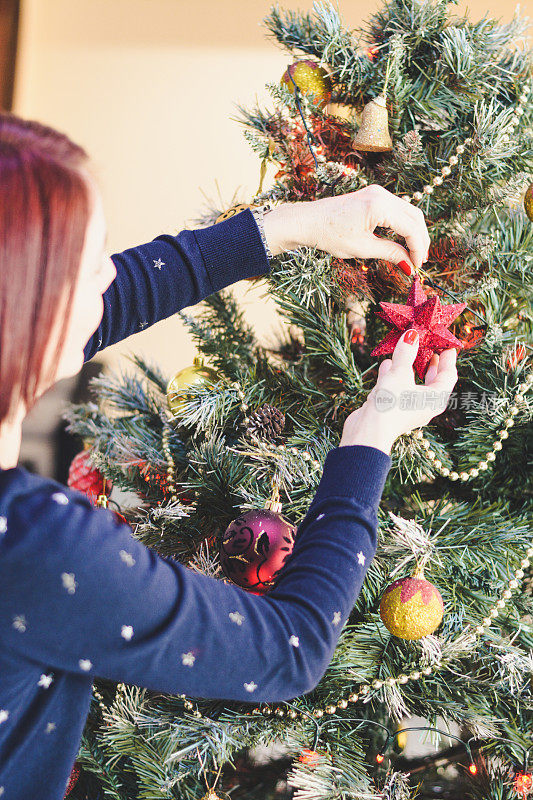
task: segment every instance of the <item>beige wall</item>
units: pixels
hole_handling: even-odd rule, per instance
[[[242,135],[242,127],[230,119],[238,102],[249,106],[255,99],[269,100],[263,84],[280,78],[288,58],[259,24],[271,5],[268,0],[23,0],[14,111],[62,129],[89,151],[98,172],[108,218],[110,252],[115,252],[148,240],[163,232],[176,233],[185,226],[193,227],[192,221],[204,205],[204,194],[215,199],[220,189],[221,205],[230,205],[235,189],[244,200],[256,191],[259,177],[258,162]],[[106,350],[101,357],[107,364],[116,365],[124,353],[134,350],[156,359],[168,375],[191,362],[195,347],[177,316]],[[264,289],[243,281],[234,287],[262,339],[279,325],[272,302],[259,299]],[[474,19],[487,13],[508,20],[514,9],[502,0],[475,0],[468,4]],[[369,4],[360,0],[338,0],[348,25],[357,26],[368,14]],[[284,1],[281,6],[311,8],[311,0]]]

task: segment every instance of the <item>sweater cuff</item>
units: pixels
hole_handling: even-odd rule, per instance
[[[270,265],[257,224],[251,211],[247,209],[221,222],[204,228],[197,229],[193,232],[202,255],[214,292],[218,291],[240,280],[265,274],[270,271]]]
[[[364,445],[349,445],[334,448],[328,452],[324,464],[323,473],[313,500],[313,504],[327,497],[336,496],[350,496],[364,506],[377,508],[381,499],[385,483],[392,461],[391,457],[383,451],[373,447]]]

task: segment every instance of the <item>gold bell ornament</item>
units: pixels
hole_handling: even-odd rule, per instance
[[[387,90],[390,74],[393,63],[396,59],[396,49],[393,48],[387,62],[383,88],[380,94],[365,105],[363,109],[360,127],[353,141],[354,150],[374,152],[383,152],[392,150],[392,141],[389,130],[388,112],[386,104]]]
[[[168,405],[173,415],[176,415],[183,412],[185,403],[189,396],[182,391],[189,386],[202,384],[207,385],[215,383],[219,380],[218,373],[211,367],[204,365],[202,357],[195,357],[192,365],[185,368],[176,373],[170,380],[167,385],[166,392]]]
[[[360,127],[353,141],[353,146],[355,150],[374,152],[382,152],[392,150],[392,140],[389,132],[388,121],[388,114],[385,95],[381,94],[365,105],[362,112],[362,118]]]

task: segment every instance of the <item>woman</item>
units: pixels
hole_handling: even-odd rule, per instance
[[[93,507],[84,495],[18,467],[22,421],[35,402],[56,380],[73,375],[98,351],[243,278],[269,272],[268,247],[273,255],[299,245],[312,245],[341,257],[378,257],[419,267],[427,254],[429,238],[421,212],[381,188],[372,186],[345,196],[278,206],[261,220],[247,210],[216,226],[165,236],[110,257],[105,254],[105,223],[100,195],[84,151],[65,136],[45,126],[4,113],[0,117],[0,733],[0,795],[7,800],[60,800],[77,753],[96,676],[163,692],[253,702],[282,701],[312,690],[325,672],[376,549],[377,508],[391,461],[390,452],[396,436],[422,425],[443,410],[457,378],[454,349],[433,358],[424,381],[444,399],[441,409],[379,411],[374,401],[379,390],[422,392],[425,387],[415,386],[412,365],[418,348],[417,333],[408,332],[380,367],[378,381],[364,404],[346,418],[340,444],[328,453],[320,483],[277,584],[265,597],[195,572],[143,545],[105,509]],[[376,225],[390,227],[405,237],[409,250],[372,234]]]

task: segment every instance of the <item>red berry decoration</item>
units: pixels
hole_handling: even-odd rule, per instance
[[[373,349],[370,355],[374,356],[391,354],[405,330],[412,328],[418,332],[420,339],[418,352],[414,362],[414,367],[419,377],[423,379],[429,362],[434,352],[440,354],[443,350],[454,347],[460,350],[464,347],[464,342],[457,338],[448,330],[448,326],[466,308],[466,303],[442,305],[438,296],[427,297],[427,296],[417,275],[411,287],[406,304],[379,302],[382,310],[375,313],[393,329],[385,337],[382,342]]]
[[[77,782],[78,778],[79,778],[80,770],[79,766],[75,763],[72,768],[72,770],[67,783],[66,790],[64,797],[66,798],[69,794]]]
[[[320,752],[307,748],[303,748],[300,752],[298,759],[299,762],[312,766],[315,766],[319,762],[321,754]]]
[[[275,579],[293,549],[295,537],[296,528],[280,514],[281,506],[277,492],[275,497],[267,502],[265,508],[249,510],[232,521],[226,530],[220,548],[220,559],[223,572],[231,581],[254,594],[265,594],[275,583]]]
[[[533,791],[533,775],[530,773],[519,773],[515,776],[513,785],[516,792],[523,798],[525,798],[530,795]]]
[[[68,486],[81,492],[87,496],[92,503],[96,503],[98,496],[102,494],[109,495],[112,489],[112,481],[104,478],[100,471],[90,463],[92,449],[85,449],[74,457],[71,463],[67,482]]]

